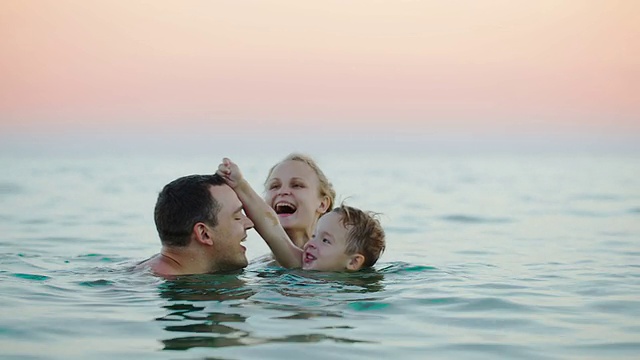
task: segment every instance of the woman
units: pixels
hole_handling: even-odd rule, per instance
[[[324,214],[332,210],[336,195],[332,185],[314,160],[308,156],[302,154],[292,153],[271,168],[265,182],[265,201],[275,210],[281,224],[292,241],[301,249],[310,240],[319,218]]]

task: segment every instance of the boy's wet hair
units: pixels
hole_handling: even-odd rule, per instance
[[[304,163],[312,169],[316,175],[319,181],[319,196],[328,196],[330,201],[326,212],[332,211],[335,201],[336,193],[331,182],[328,179],[313,158],[307,155],[298,153],[291,153],[282,160],[274,165],[269,171],[265,183],[267,182],[276,166],[286,161],[299,161]]]
[[[385,248],[385,233],[378,219],[378,214],[373,212],[362,210],[342,204],[331,211],[341,215],[341,222],[344,227],[349,229],[346,242],[346,254],[353,254],[358,253],[363,255],[365,259],[362,267],[371,267],[376,263]]]

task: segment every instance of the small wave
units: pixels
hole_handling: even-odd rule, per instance
[[[475,343],[461,343],[457,344],[447,345],[442,347],[442,351],[446,351],[446,353],[450,353],[450,351],[461,352],[467,354],[473,354],[472,358],[483,358],[482,354],[489,356],[488,358],[500,358],[523,359],[551,359],[554,357],[548,357],[541,355],[539,349],[518,345]],[[466,356],[453,356],[453,358],[463,358]]]
[[[85,244],[87,240],[86,238],[78,237],[73,237],[53,236],[45,236],[41,237],[38,237],[34,239],[42,243],[46,243],[67,244]]]
[[[393,226],[389,226],[384,229],[388,233],[411,234],[418,233],[422,231],[420,228],[414,227],[407,227]]]
[[[630,239],[628,240],[606,240],[601,242],[601,245],[608,248],[612,247],[615,248],[629,248],[634,246],[634,240],[636,239]],[[611,236],[613,236],[619,237],[622,237],[628,235],[625,233],[619,233]]]
[[[637,354],[640,349],[640,342],[610,342],[606,343],[589,344],[578,346],[571,346],[570,348],[574,350],[584,350],[589,352],[593,356],[593,352],[604,352],[609,353],[613,355],[619,356],[626,352],[633,353]]]
[[[348,304],[348,307],[354,310],[359,311],[370,311],[381,310],[386,308],[390,305],[389,303],[372,301],[356,301]]]
[[[502,283],[482,283],[484,284],[475,285],[472,287],[479,288],[487,289],[506,290],[518,290],[525,289],[529,288],[527,286],[517,285]]]
[[[310,334],[297,334],[280,337],[261,337],[252,335],[244,331],[227,326],[213,327],[214,332],[218,332],[218,336],[196,336],[180,337],[162,340],[164,346],[163,350],[187,350],[193,348],[217,348],[247,346],[254,346],[259,344],[280,343],[291,343],[295,344],[306,343],[323,343],[329,341],[337,343],[375,343],[371,341],[360,340],[314,333]],[[209,325],[195,329],[187,330],[208,333],[212,332],[212,326]]]
[[[611,212],[593,211],[581,209],[572,209],[565,211],[566,214],[578,217],[590,217],[588,218],[605,217],[612,216],[613,214]]]
[[[496,252],[495,251],[479,250],[458,250],[460,251],[455,251],[455,253],[463,255],[485,255],[496,254]]]
[[[20,273],[15,273],[11,275],[18,278],[29,280],[40,281],[46,281],[46,280],[50,279],[50,277],[43,275],[32,274]]]
[[[18,184],[10,182],[0,182],[0,195],[16,195],[23,194],[25,191],[24,187]]]
[[[527,328],[531,328],[535,326],[536,322],[532,320],[521,317],[506,318],[498,317],[483,317],[472,316],[462,317],[455,315],[457,316],[447,316],[434,318],[430,321],[435,324],[444,323],[448,326],[452,326],[469,329],[491,329],[502,328],[506,329]]]
[[[458,304],[464,301],[465,301],[465,299],[461,297],[452,297],[448,296],[450,297],[436,297],[419,299],[417,302],[421,304],[423,304],[431,306],[446,306],[454,304]]]
[[[632,316],[632,317],[637,315],[637,311],[640,307],[640,301],[622,300],[612,300],[610,301],[600,301],[591,304],[588,306],[603,313],[618,314],[625,316],[625,315]]]
[[[41,218],[33,218],[29,219],[25,219],[20,221],[19,223],[25,225],[43,225],[52,223],[53,222],[49,219]]]
[[[450,215],[442,216],[441,215],[440,219],[445,221],[452,222],[469,224],[486,223],[510,223],[515,221],[510,218],[492,218],[473,216],[469,215],[455,214]]]
[[[100,262],[107,262],[111,263],[114,262],[123,260],[119,258],[117,259],[113,256],[96,253],[90,253],[88,254],[80,255],[76,257],[77,259],[86,260],[96,260]]]
[[[493,297],[488,298],[470,299],[464,303],[460,303],[456,308],[457,311],[470,312],[475,312],[479,311],[483,312],[492,311],[497,311],[501,312],[506,311],[516,311],[520,314],[530,312],[534,312],[537,310],[530,306],[519,304],[515,302]]]
[[[291,315],[279,316],[274,317],[274,319],[300,320],[305,320],[315,318],[343,318],[342,314],[338,312],[334,312],[315,310],[309,310],[305,311],[300,308],[296,308],[291,306],[285,307],[280,307],[272,305],[268,305],[268,308],[273,309],[285,310],[286,311],[291,311],[295,309],[295,313]]]
[[[114,284],[114,281],[107,280],[103,279],[98,279],[100,280],[87,281],[83,281],[78,283],[78,285],[86,287],[98,287],[109,286]]]
[[[572,197],[571,200],[577,200],[582,201],[580,200],[593,201],[619,201],[624,200],[624,197],[618,195],[612,194],[579,194],[579,195]]]
[[[394,262],[377,268],[377,271],[384,274],[412,273],[430,271],[437,270],[437,268],[432,266],[418,265],[408,263],[404,262]]]

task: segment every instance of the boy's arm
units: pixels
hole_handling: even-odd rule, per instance
[[[294,244],[290,239],[279,222],[277,215],[273,209],[260,197],[243,177],[237,165],[224,157],[222,164],[219,165],[217,173],[224,178],[226,183],[235,191],[244,208],[247,215],[253,222],[256,230],[265,241],[270,248],[274,255],[276,260],[284,267],[289,268],[300,268],[302,265],[302,257],[303,251]]]

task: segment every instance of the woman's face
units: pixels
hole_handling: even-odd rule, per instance
[[[288,229],[313,229],[317,220],[328,208],[329,198],[320,196],[319,181],[313,169],[303,162],[294,160],[286,160],[277,165],[273,170],[266,183],[266,191],[265,200],[276,212],[283,228]]]

